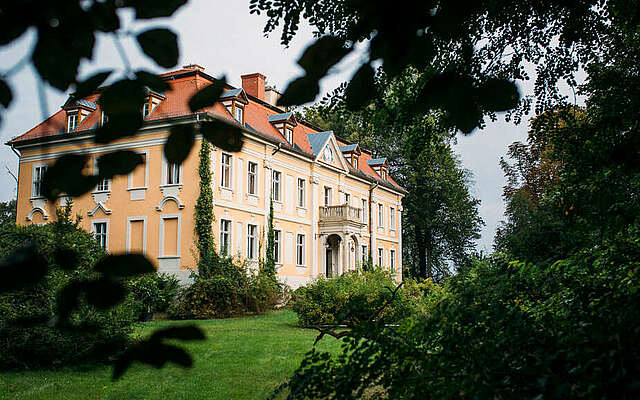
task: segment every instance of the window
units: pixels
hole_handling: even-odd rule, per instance
[[[234,113],[235,111],[234,117],[238,122],[243,123],[243,108],[236,105],[235,109]]]
[[[37,166],[33,168],[33,172],[32,181],[33,184],[32,189],[32,197],[43,197],[42,184],[42,180],[48,167],[47,165],[40,165],[42,166]]]
[[[352,165],[354,169],[358,169],[358,159],[357,155],[353,155],[352,158]]]
[[[180,257],[180,231],[181,227],[179,215],[165,215],[161,216],[160,235],[161,240],[160,243],[160,255],[163,257],[171,257],[175,258]]]
[[[248,184],[247,182],[248,189],[248,193],[254,195],[257,193],[257,163],[249,161],[248,164]]]
[[[386,180],[387,178],[386,169],[382,168],[381,171],[381,175],[382,179]]]
[[[367,221],[368,210],[367,207],[367,202],[366,198],[361,200],[362,204],[362,221],[365,222]]]
[[[109,191],[110,189],[110,184],[109,186],[110,180],[105,178],[105,179],[100,180],[96,188],[96,191]]]
[[[332,189],[329,187],[325,187],[324,190],[324,205],[326,206],[330,206],[332,202]]]
[[[281,263],[281,231],[279,230],[274,230],[274,259],[276,263]]]
[[[231,226],[232,222],[228,220],[221,219],[220,228],[220,250],[222,254],[226,255],[230,255],[231,241]]]
[[[391,249],[390,252],[390,260],[389,258],[390,270],[391,274],[395,274],[395,250]]]
[[[101,126],[106,124],[108,121],[108,116],[102,110],[101,115]]]
[[[304,208],[306,200],[305,201],[306,193],[306,181],[303,179],[299,178],[298,181],[298,207]]]
[[[69,114],[67,118],[67,132],[72,132],[77,127],[78,121],[78,115],[79,114],[75,113],[73,114]]]
[[[303,234],[298,234],[297,236],[296,247],[296,265],[301,266],[305,265],[305,235]]]
[[[108,227],[106,222],[94,222],[92,228],[95,239],[102,248],[106,250],[107,248]]]
[[[231,184],[232,156],[228,154],[222,153],[221,162],[221,186],[225,188],[230,188]]]
[[[383,206],[380,202],[378,205],[378,226],[383,228],[384,224]]]
[[[151,109],[151,105],[149,102],[145,102],[143,106],[142,115],[143,113],[143,118],[146,118],[150,113]]]
[[[349,205],[350,203],[350,194],[346,193],[344,194],[345,204]]]
[[[281,172],[277,171],[273,171],[272,176],[272,197],[274,201],[280,201],[281,197]]]
[[[377,265],[381,267],[382,265],[383,267],[384,259],[384,249],[382,248],[378,248],[378,263]]]
[[[390,228],[391,230],[395,230],[395,209],[394,207],[390,207]]]
[[[366,245],[362,245],[361,248],[361,259],[363,264],[368,262],[368,248]]]
[[[287,127],[285,130],[286,132],[286,140],[291,144],[293,144],[293,129]]]
[[[257,256],[256,246],[257,234],[257,226],[249,224],[247,231],[247,259],[255,259]]]
[[[168,163],[167,165],[166,185],[180,184],[180,165],[178,164],[173,163]]]

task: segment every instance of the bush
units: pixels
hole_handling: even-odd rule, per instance
[[[429,285],[412,282],[405,283],[408,287],[401,288],[392,301],[393,292],[397,285],[388,273],[379,268],[367,271],[351,271],[334,278],[320,277],[306,286],[301,287],[294,291],[291,306],[298,316],[298,321],[301,326],[344,324],[352,326],[360,322],[372,318],[379,309],[383,308],[378,317],[387,322],[395,322],[409,315]],[[391,302],[387,307],[382,308],[386,302]]]
[[[72,223],[54,223],[42,226],[17,226],[5,227],[0,234],[0,257],[4,257],[26,243],[35,242],[40,252],[48,262],[49,268],[46,277],[34,286],[26,289],[0,293],[0,368],[48,366],[59,366],[96,360],[106,360],[124,348],[129,341],[132,325],[136,318],[136,303],[131,296],[117,306],[105,311],[97,310],[81,298],[78,306],[69,319],[75,329],[64,328],[43,322],[55,321],[58,291],[71,282],[98,276],[92,269],[95,263],[106,254],[92,237]],[[77,261],[77,268],[72,270],[55,256],[61,249],[70,252]]]
[[[148,274],[140,277],[132,281],[130,285],[130,289],[134,299],[140,304],[140,313],[151,312],[158,313],[167,311],[169,305],[173,303],[178,293],[180,285],[178,280],[175,276],[164,273],[159,274]]]
[[[206,319],[225,318],[242,315],[249,312],[260,313],[273,309],[280,302],[283,286],[273,279],[263,275],[252,276],[248,274],[244,265],[236,265],[232,258],[217,258],[215,267],[206,269],[225,272],[209,276],[196,276],[192,285],[182,290],[175,301],[168,309],[169,317],[173,319]]]

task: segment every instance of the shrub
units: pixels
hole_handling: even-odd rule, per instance
[[[78,306],[70,317],[75,329],[63,329],[53,324],[41,323],[55,320],[59,290],[70,282],[96,277],[96,273],[92,269],[95,263],[106,254],[90,235],[71,223],[55,223],[42,226],[19,226],[5,227],[0,234],[0,257],[4,257],[26,243],[35,242],[40,252],[48,262],[49,268],[47,276],[32,288],[0,293],[0,368],[47,366],[58,366],[95,360],[105,360],[119,351],[128,343],[137,308],[135,302],[131,296],[117,306],[105,311],[97,310],[81,298]],[[70,270],[69,265],[57,260],[56,254],[60,254],[60,249],[70,252],[77,261],[77,268]]]
[[[283,286],[270,277],[263,275],[251,276],[244,265],[237,265],[231,257],[214,257],[214,265],[207,266],[207,271],[222,271],[219,274],[202,276],[196,275],[193,284],[181,291],[176,300],[168,309],[169,317],[173,319],[204,319],[225,318],[242,315],[249,312],[260,313],[273,309],[280,302]]]
[[[294,291],[291,306],[298,316],[298,321],[301,326],[308,326],[324,324],[346,324],[352,326],[359,322],[371,319],[378,310],[382,309],[377,317],[388,322],[395,322],[410,314],[419,300],[427,286],[413,282],[409,283],[410,288],[401,288],[392,301],[393,292],[397,285],[388,273],[380,269],[374,269],[367,271],[351,271],[334,278],[320,277],[306,286],[301,287]],[[386,302],[391,302],[388,306],[383,308]]]
[[[132,281],[130,285],[130,289],[134,299],[140,303],[141,308],[140,312],[166,312],[170,304],[174,302],[179,290],[179,282],[175,276],[164,273],[159,274],[148,274],[140,277]]]

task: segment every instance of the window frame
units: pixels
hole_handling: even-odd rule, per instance
[[[244,124],[244,108],[236,104],[233,108],[234,108],[234,112],[233,116],[235,120],[241,124]],[[238,111],[240,115],[239,114],[240,119],[238,119]]]
[[[146,255],[147,245],[147,216],[135,216],[133,217],[127,217],[126,238],[126,253],[131,253],[131,226],[132,222],[137,222],[142,221],[143,225],[143,241],[142,245],[143,249],[142,255]]]
[[[247,259],[252,260],[256,260],[258,255],[257,254],[257,236],[258,226],[255,224],[247,224]],[[251,231],[253,227],[253,232]]]
[[[79,118],[80,112],[78,111],[79,112],[68,113],[67,116],[67,125],[66,123],[67,129],[67,133],[73,132],[77,127],[79,124]],[[71,127],[71,123],[72,117],[74,122],[73,127]]]
[[[110,228],[108,219],[95,219],[91,221],[91,233],[94,238],[103,249],[108,252],[109,250],[109,232]],[[104,225],[105,229],[105,232],[99,233],[97,232],[96,227],[99,225]],[[98,239],[98,235],[103,236],[104,244]]]
[[[276,264],[281,264],[282,262],[282,230],[275,230],[274,228],[274,260]]]
[[[389,252],[389,263],[390,273],[394,275],[395,275],[396,271],[396,253],[395,249],[390,249]]]
[[[293,128],[291,128],[287,126],[286,125],[284,129],[285,133],[285,137],[287,141],[289,144],[293,144]]]
[[[378,205],[378,227],[383,228],[384,226],[384,206],[383,204],[379,202]]]
[[[222,152],[221,155],[221,159],[220,163],[221,167],[220,172],[221,172],[221,176],[220,187],[227,189],[231,189],[233,178],[233,157],[230,153]],[[227,173],[226,177],[227,181],[225,185],[225,170]],[[228,160],[228,163],[225,163],[225,159]]]
[[[297,206],[300,208],[306,208],[306,180],[303,178],[298,178],[297,181]]]
[[[378,266],[380,267],[384,267],[384,248],[380,247],[378,249]]]
[[[362,219],[363,223],[367,223],[368,217],[368,210],[367,206],[368,202],[366,198],[362,198],[361,200],[362,210]]]
[[[151,101],[145,101],[142,108],[142,113],[143,119],[146,119],[150,114],[152,110],[152,106],[150,102]]]
[[[111,190],[111,179],[105,178],[99,181],[96,185],[94,192],[104,193],[106,192],[110,192]],[[93,161],[94,165],[94,174],[99,174],[98,162],[101,156],[96,156]]]
[[[177,213],[175,214],[162,214],[160,217],[159,246],[158,259],[170,259],[181,258],[181,214]],[[177,219],[177,230],[176,234],[177,238],[176,249],[176,255],[165,255],[165,239],[164,235],[165,231],[165,221],[169,219]]]
[[[181,170],[182,165],[180,164],[172,163],[167,161],[165,171],[166,172],[165,177],[165,185],[182,185],[181,179],[182,175]]]
[[[296,236],[296,266],[301,267],[306,266],[306,235],[299,232]]]
[[[273,201],[280,202],[281,202],[282,195],[281,197],[282,186],[282,171],[272,170],[272,197]],[[277,181],[278,186],[277,190],[275,190],[276,183]],[[276,181],[275,177],[277,176],[279,177]]]
[[[232,248],[231,250],[232,244],[232,237],[233,221],[225,218],[220,218],[220,229],[219,233],[220,237],[220,250],[221,254],[228,256],[231,254]],[[228,229],[223,231],[223,226],[228,223]],[[223,241],[226,234],[226,240],[227,242],[225,247]]]
[[[366,245],[361,245],[361,261],[363,264],[367,262],[368,262],[368,246]]]
[[[247,161],[247,194],[257,196],[258,188],[258,163],[251,161]],[[253,165],[255,169],[252,173],[251,168]],[[253,177],[253,189],[251,185],[252,182]]]
[[[42,192],[42,184],[43,178],[46,173],[48,169],[48,164],[43,163],[33,165],[32,170],[31,198],[43,198],[44,196]],[[36,172],[38,170],[38,180],[35,180]]]
[[[327,207],[331,206],[332,204],[333,193],[332,192],[332,187],[328,186],[324,186],[324,206]]]
[[[389,219],[390,229],[391,231],[395,231],[395,207],[391,206],[390,206],[390,215]]]
[[[344,195],[344,202],[346,205],[350,205],[351,197],[351,195],[350,194],[345,192]]]

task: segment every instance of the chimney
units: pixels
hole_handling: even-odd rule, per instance
[[[281,96],[281,95],[274,87],[270,86],[266,86],[265,93],[265,102],[273,106],[277,106],[277,103]]]
[[[263,101],[265,100],[265,85],[266,77],[259,73],[252,73],[254,74],[243,75],[241,76],[242,82],[242,87],[247,94],[255,97]]]

